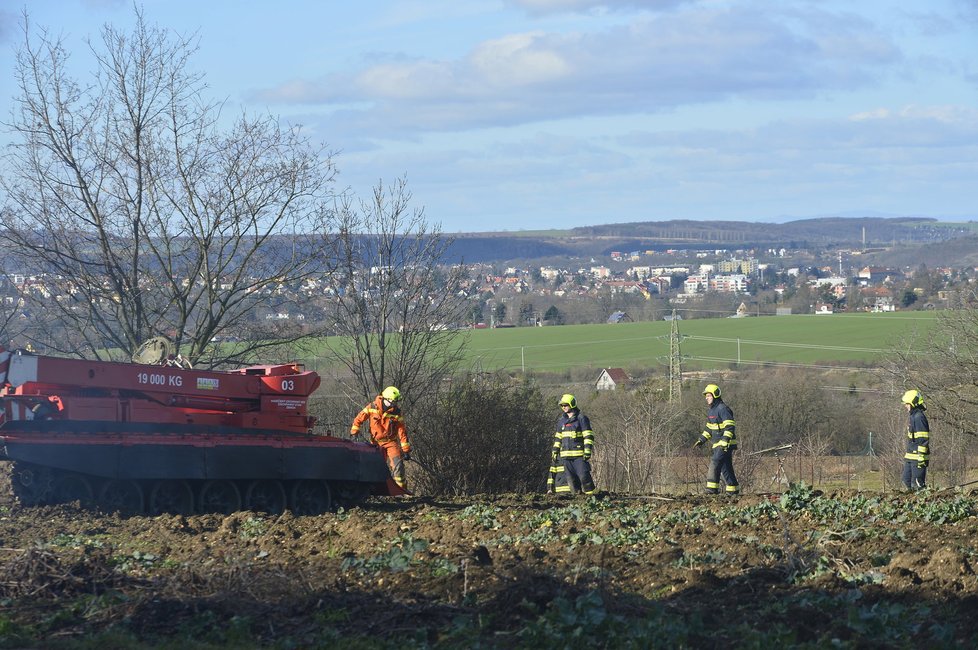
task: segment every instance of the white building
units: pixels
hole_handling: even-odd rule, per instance
[[[728,292],[739,293],[748,291],[748,285],[747,276],[742,274],[732,274],[728,275],[717,275],[710,278],[709,285],[710,290],[721,292]]]

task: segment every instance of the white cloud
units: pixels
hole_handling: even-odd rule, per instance
[[[848,118],[853,121],[862,121],[882,119],[888,118],[891,113],[889,109],[885,108],[877,108],[872,110],[858,113],[852,115]]]
[[[475,74],[475,78],[483,81],[493,89],[510,89],[556,82],[569,77],[573,71],[570,62],[564,53],[555,48],[540,47],[540,42],[546,37],[538,32],[511,35],[485,42],[476,47],[468,58],[469,67]]]
[[[853,17],[816,13],[795,13],[786,18],[771,10],[741,11],[697,8],[657,17],[639,18],[598,31],[513,33],[478,43],[464,56],[453,60],[395,56],[347,73],[328,75],[319,80],[293,81],[260,93],[265,101],[311,103],[335,109],[357,101],[359,110],[333,115],[348,124],[391,136],[400,131],[458,130],[473,127],[513,125],[591,115],[652,114],[684,105],[724,101],[732,97],[779,98],[811,97],[821,93],[872,85],[901,54],[887,38],[864,25],[852,29]]]
[[[648,10],[659,11],[667,10],[693,0],[507,0],[509,4],[514,5],[534,15],[542,15],[556,13],[602,11]]]

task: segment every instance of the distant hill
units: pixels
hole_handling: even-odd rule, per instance
[[[554,237],[523,237],[504,234],[495,235],[474,235],[458,234],[446,253],[445,258],[452,261],[463,261],[467,263],[489,263],[515,259],[528,259],[548,257],[574,256],[578,254],[574,247]]]
[[[452,261],[463,260],[468,263],[488,263],[516,259],[605,256],[613,251],[628,252],[635,251],[700,248],[806,248],[810,249],[904,247],[918,249],[921,244],[947,246],[946,241],[973,236],[978,230],[978,223],[951,224],[924,217],[873,217],[853,218],[826,217],[779,223],[680,220],[608,224],[548,232],[516,233],[511,232],[458,234],[446,257]],[[963,244],[961,252],[965,253],[968,246]]]
[[[978,267],[978,235],[971,235],[942,242],[917,245],[893,247],[885,251],[871,253],[865,256],[866,265],[872,265],[899,268],[907,267],[914,268],[924,265],[931,268],[948,266],[960,268],[967,267]]]

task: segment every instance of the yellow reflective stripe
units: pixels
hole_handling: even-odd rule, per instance
[[[929,438],[929,432],[927,431],[919,431],[914,433],[912,437],[915,438],[922,438],[926,439]]]
[[[739,486],[735,485],[733,486],[729,485],[724,489],[729,493],[734,493],[739,492]]]
[[[717,430],[719,430],[720,426],[719,424],[709,423],[709,421],[706,425],[708,429]]]
[[[701,434],[704,438],[708,440],[712,438],[712,434],[708,431],[704,430]]]
[[[566,485],[562,485],[557,487],[556,486],[555,492],[558,493],[571,492],[571,487]]]
[[[719,426],[722,428],[732,427],[735,426],[735,421],[731,419],[729,420],[725,420],[721,422]]]
[[[735,436],[734,435],[733,433],[729,431],[725,431],[723,435],[726,438],[731,439]]]
[[[908,452],[906,453],[905,454],[905,459],[908,460],[920,460],[919,454],[912,452]]]
[[[723,447],[723,448],[727,448],[729,444],[727,440],[720,440],[718,441],[712,445],[712,448]]]
[[[584,437],[582,433],[574,431],[570,431],[566,432],[562,432],[557,435],[565,439],[575,439]]]
[[[582,457],[584,453],[582,450],[564,450],[560,453],[562,458],[571,458]]]
[[[706,483],[706,487],[709,488],[716,488],[720,487],[718,482],[707,481]]]

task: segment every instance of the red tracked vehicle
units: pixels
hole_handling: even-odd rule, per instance
[[[289,507],[295,514],[313,514],[361,500],[370,494],[393,495],[404,493],[391,479],[381,452],[367,444],[311,433],[315,419],[307,414],[309,396],[319,387],[320,376],[295,364],[255,366],[228,372],[192,370],[175,365],[103,362],[14,353],[0,348],[0,460],[14,461],[11,479],[16,498],[25,505],[78,501],[120,511],[158,513],[231,512],[244,509],[278,513]]]

